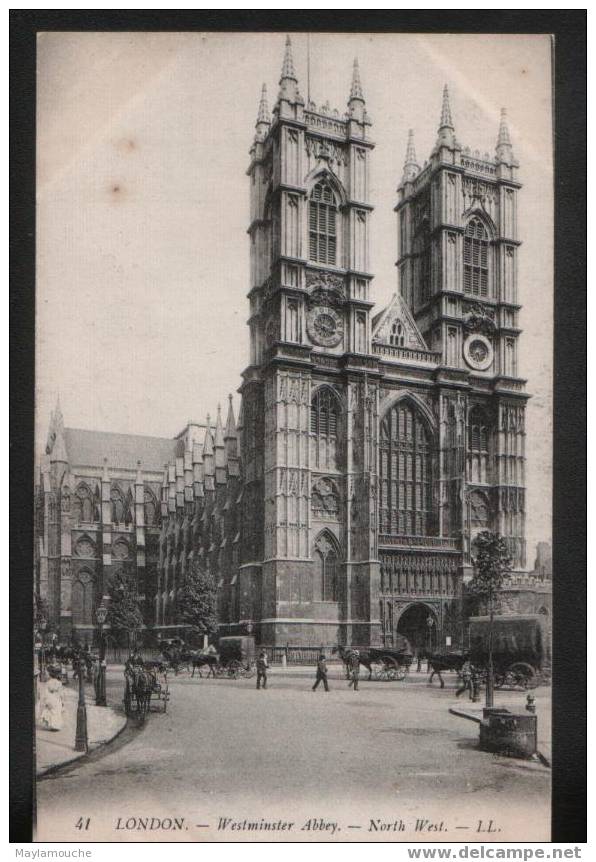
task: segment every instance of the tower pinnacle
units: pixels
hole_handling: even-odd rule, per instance
[[[261,96],[259,104],[257,120],[256,125],[265,124],[269,125],[271,121],[267,98],[267,88],[265,83],[263,83],[262,88]]]
[[[445,146],[446,147],[454,147],[455,143],[455,137],[454,128],[451,111],[448,86],[445,84],[443,91],[440,123],[438,130],[437,147]]]
[[[349,101],[358,100],[364,102],[364,99],[361,82],[359,68],[358,59],[355,57],[353,64],[353,69],[352,78]]]
[[[284,80],[289,79],[297,83],[297,79],[294,67],[292,52],[292,43],[289,35],[287,35],[286,39],[284,56],[280,81],[280,86]]]
[[[497,160],[507,164],[511,164],[513,160],[513,156],[511,140],[508,126],[506,108],[501,109],[499,130],[496,149]]]
[[[414,132],[411,128],[408,133],[408,139],[403,174],[403,181],[405,182],[412,181],[417,175],[420,169],[417,161],[414,143]]]

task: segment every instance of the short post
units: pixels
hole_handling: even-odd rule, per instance
[[[107,706],[106,695],[106,671],[105,650],[104,625],[108,611],[106,604],[106,597],[104,596],[96,612],[96,616],[99,627],[99,658],[98,675],[96,691],[96,706]]]
[[[79,657],[78,666],[78,675],[79,693],[77,711],[77,720],[75,742],[75,751],[84,752],[88,752],[88,742],[87,719],[84,682],[84,674],[85,664],[83,659]]]

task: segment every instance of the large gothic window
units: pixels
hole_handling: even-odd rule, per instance
[[[381,423],[380,458],[381,489],[380,512],[380,531],[386,534],[423,536],[432,533],[434,524],[432,508],[432,440],[425,421],[417,409],[408,400],[403,400],[390,409],[385,415]]]
[[[469,221],[465,231],[463,248],[464,278],[464,293],[475,296],[482,297],[488,297],[489,273],[489,238],[483,222],[478,218],[474,218]]]
[[[88,571],[82,571],[72,585],[72,621],[73,625],[93,625],[94,588],[92,576]]]
[[[334,544],[327,535],[323,534],[317,540],[313,557],[315,566],[313,588],[313,600],[333,602],[338,601],[338,556]]]
[[[73,513],[75,522],[84,523],[92,523],[99,520],[99,497],[97,493],[94,495],[90,488],[86,483],[82,482],[77,487],[73,502]]]
[[[469,475],[470,481],[480,483],[488,482],[489,456],[489,421],[483,407],[477,406],[471,409],[468,418],[468,441]]]
[[[315,185],[312,191],[309,206],[309,254],[310,260],[321,263],[335,265],[337,254],[337,208],[334,194],[328,183],[321,181]]]
[[[340,411],[337,397],[329,387],[321,387],[312,398],[310,416],[311,450],[314,466],[321,469],[339,469],[338,427]]]

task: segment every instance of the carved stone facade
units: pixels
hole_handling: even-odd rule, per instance
[[[299,91],[288,39],[277,101],[271,116],[263,91],[249,163],[250,203],[249,365],[242,374],[240,416],[236,426],[231,402],[225,429],[219,411],[214,428],[190,424],[170,445],[163,474],[124,479],[109,464],[103,476],[94,468],[68,479],[70,499],[62,495],[62,468],[52,464],[44,494],[46,567],[63,556],[103,583],[115,565],[136,565],[154,625],[176,625],[176,593],[190,565],[197,564],[214,573],[218,584],[221,633],[253,633],[259,642],[269,644],[396,643],[396,633],[406,634],[418,649],[462,642],[462,594],[474,535],[482,529],[499,530],[507,539],[517,570],[525,566],[525,382],[517,377],[517,194],[520,186],[503,117],[494,160],[465,152],[457,142],[446,92],[436,146],[422,171],[417,164],[411,134],[397,204],[399,290],[387,308],[372,318],[370,250],[370,163],[374,147],[357,64],[345,113],[305,104]],[[63,576],[65,610],[73,572]],[[86,608],[87,588],[83,581],[76,602]]]

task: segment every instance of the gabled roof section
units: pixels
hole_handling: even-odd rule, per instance
[[[165,463],[171,461],[175,456],[176,440],[164,438],[67,428],[64,430],[67,454],[71,468],[78,467],[100,467],[106,457],[109,468],[137,470],[137,461],[141,461],[142,472],[149,471],[162,472]]]
[[[373,326],[372,339],[373,343],[396,346],[401,346],[429,350],[419,330],[407,305],[399,293],[396,293],[387,307],[373,318]],[[401,322],[401,331],[403,335],[403,345],[391,339],[393,335],[395,338],[394,325]]]

